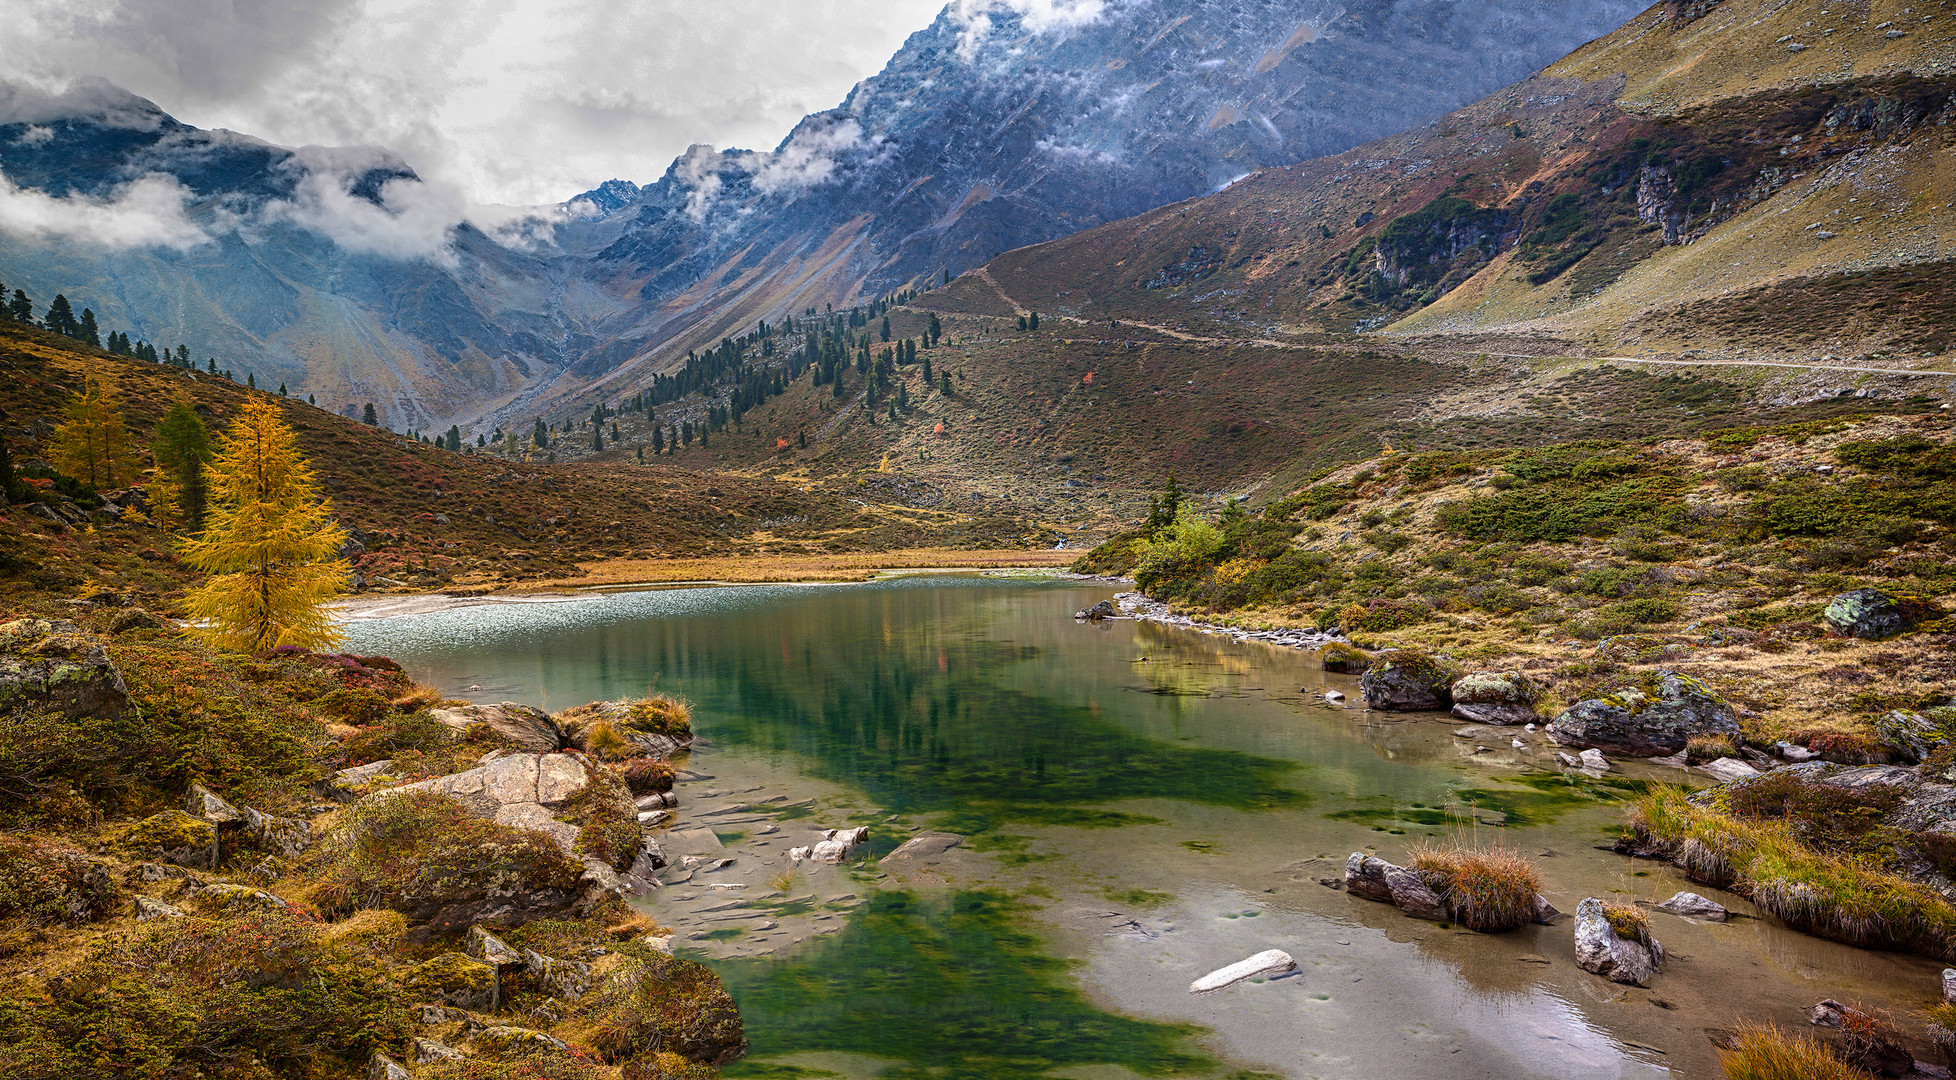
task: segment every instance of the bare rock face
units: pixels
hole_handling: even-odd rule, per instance
[[[386,797],[414,791],[428,791],[451,797],[475,814],[512,827],[529,829],[551,835],[567,853],[574,849],[579,827],[556,819],[590,783],[589,771],[583,761],[570,754],[521,754],[497,759],[477,769],[376,792],[372,797]]]
[[[45,709],[70,717],[110,717],[120,715],[128,703],[127,687],[103,646],[82,634],[73,622],[29,618],[0,624],[0,708]]]
[[[1578,966],[1618,983],[1645,986],[1662,965],[1662,946],[1653,939],[1648,943],[1626,939],[1618,935],[1607,917],[1601,899],[1590,897],[1580,902],[1576,910],[1574,931]]]
[[[484,725],[498,736],[531,753],[550,754],[569,746],[561,729],[549,714],[531,706],[509,702],[493,705],[471,705],[431,710],[431,716],[465,736],[476,724]]]

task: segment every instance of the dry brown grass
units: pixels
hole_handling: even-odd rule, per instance
[[[643,584],[725,583],[857,582],[870,580],[883,571],[943,569],[1063,568],[1079,557],[1080,551],[1000,549],[980,550],[906,549],[883,552],[857,552],[827,555],[783,555],[737,556],[689,559],[623,559],[579,564],[584,573],[578,577],[552,579],[535,583],[536,589],[601,587]]]
[[[1726,1080],[1872,1080],[1871,1075],[1849,1065],[1818,1041],[1807,1037],[1786,1034],[1773,1025],[1742,1027],[1736,1037],[1736,1048],[1721,1055]]]
[[[1441,880],[1440,891],[1458,921],[1472,929],[1485,932],[1499,932],[1518,928],[1533,920],[1534,901],[1541,888],[1541,880],[1533,865],[1516,851],[1497,847],[1484,849],[1456,844],[1450,847],[1422,846],[1413,852],[1413,867],[1429,877]]]

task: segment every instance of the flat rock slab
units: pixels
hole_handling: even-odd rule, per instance
[[[672,830],[664,835],[664,846],[670,851],[677,853],[694,853],[724,850],[724,845],[716,834],[710,829]]]
[[[1657,905],[1656,910],[1688,918],[1722,922],[1728,921],[1730,913],[1725,907],[1699,894],[1682,890],[1669,899]]]
[[[1287,952],[1273,949],[1255,955],[1237,963],[1217,970],[1190,983],[1190,994],[1211,993],[1253,978],[1282,974],[1296,969],[1296,962]]]
[[[947,833],[925,833],[912,838],[883,858],[882,863],[900,862],[935,858],[962,844],[963,837]]]

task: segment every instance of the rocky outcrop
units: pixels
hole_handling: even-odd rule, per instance
[[[523,955],[525,976],[531,984],[551,996],[567,1002],[574,1002],[589,992],[592,981],[590,966],[582,962],[562,960],[543,955],[533,950],[526,950]]]
[[[120,715],[128,703],[128,688],[102,645],[82,634],[73,622],[29,618],[0,624],[0,708],[54,711],[68,717],[111,717]]]
[[[192,783],[186,798],[186,809],[189,814],[211,824],[218,832],[220,848],[227,843],[227,837],[244,839],[261,850],[289,858],[302,854],[311,844],[311,827],[309,822],[266,814],[249,807],[239,809],[199,783]]]
[[[595,702],[558,714],[555,719],[572,746],[611,760],[627,755],[663,760],[691,746],[694,738],[683,707],[667,699],[655,697],[642,700]],[[616,746],[603,745],[615,741]]]
[[[191,895],[191,903],[200,910],[233,914],[254,911],[273,912],[277,913],[293,910],[292,905],[282,898],[264,890],[244,885],[229,883],[215,883],[199,889]]]
[[[1643,940],[1633,940],[1619,935],[1608,916],[1602,900],[1592,897],[1581,901],[1575,911],[1576,961],[1583,969],[1622,984],[1647,986],[1651,977],[1661,969],[1663,954],[1662,945],[1646,934]]]
[[[1363,852],[1354,852],[1348,857],[1344,881],[1347,891],[1363,898],[1393,905],[1412,917],[1440,921],[1461,921],[1440,891],[1442,882],[1432,879],[1413,868],[1399,866]],[[1532,922],[1550,925],[1562,914],[1538,893],[1533,904]]]
[[[1345,674],[1360,674],[1370,667],[1374,659],[1372,655],[1346,642],[1334,641],[1321,646],[1316,654],[1324,671]]]
[[[564,749],[569,745],[561,729],[549,714],[531,706],[509,702],[491,705],[471,705],[432,709],[430,713],[435,719],[465,736],[480,725],[504,742],[531,753],[546,754]]]
[[[1849,591],[1834,598],[1824,610],[1822,617],[1829,627],[1838,634],[1869,640],[1881,640],[1899,635],[1912,628],[1917,619],[1896,599],[1877,590],[1864,588]]]
[[[1535,705],[1540,696],[1540,688],[1519,671],[1471,673],[1454,682],[1450,690],[1453,716],[1477,723],[1495,725],[1524,725],[1538,720]]]
[[[493,1012],[500,1004],[499,983],[496,967],[460,953],[451,952],[433,958],[413,968],[403,980],[404,988],[421,999],[475,1012]]]
[[[1547,727],[1551,739],[1564,746],[1596,748],[1628,756],[1649,757],[1669,756],[1683,750],[1690,736],[1705,734],[1739,737],[1739,725],[1730,704],[1708,686],[1695,678],[1670,671],[1659,672],[1654,694],[1638,689],[1623,689],[1605,697],[1581,702],[1562,713]]]
[[[1077,612],[1075,618],[1080,620],[1101,621],[1116,618],[1117,614],[1114,604],[1108,600],[1104,600],[1091,607]]]
[[[1391,650],[1378,655],[1361,679],[1361,687],[1367,702],[1372,708],[1390,711],[1448,710],[1452,705],[1451,687],[1461,674],[1451,663],[1415,650]]]
[[[579,830],[577,826],[559,820],[557,815],[568,810],[573,800],[590,785],[589,767],[576,755],[556,753],[552,754],[520,754],[501,758],[469,771],[374,792],[366,798],[394,797],[409,792],[424,791],[444,795],[458,802],[474,814],[504,825],[541,832],[552,837],[567,854],[574,850]]]

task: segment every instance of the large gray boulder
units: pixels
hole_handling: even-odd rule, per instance
[[[569,746],[561,727],[548,714],[537,708],[519,703],[504,702],[491,705],[475,704],[430,710],[430,716],[465,736],[477,725],[485,726],[498,737],[529,753],[549,754]]]
[[[28,618],[0,624],[0,709],[29,709],[54,711],[69,717],[110,717],[120,715],[128,703],[128,688],[102,645],[82,634],[73,622]]]
[[[1901,634],[1913,627],[1915,620],[1895,599],[1877,590],[1864,588],[1849,591],[1834,598],[1825,609],[1822,618],[1838,634],[1869,640],[1880,640]]]
[[[501,758],[473,770],[374,792],[367,799],[394,797],[406,792],[427,791],[442,794],[461,803],[477,816],[491,819],[500,824],[541,832],[554,838],[567,854],[573,850],[579,830],[578,826],[558,820],[558,815],[568,809],[572,801],[591,784],[590,770],[583,760],[573,754],[519,754]]]
[[[1628,756],[1665,757],[1683,750],[1690,736],[1706,734],[1736,737],[1741,733],[1732,707],[1715,691],[1696,678],[1670,671],[1661,671],[1655,696],[1636,689],[1623,689],[1602,698],[1583,701],[1563,712],[1547,728],[1552,739],[1563,746],[1593,748]]]
[[[1361,679],[1361,688],[1369,707],[1387,711],[1421,711],[1450,709],[1453,703],[1451,688],[1461,673],[1452,663],[1417,650],[1401,649],[1378,654]]]
[[[1393,905],[1410,916],[1438,921],[1459,920],[1459,915],[1425,875],[1413,868],[1399,866],[1361,851],[1348,856],[1344,882],[1348,892],[1359,897]],[[1562,914],[1538,893],[1534,899],[1531,921],[1544,925],[1550,925]]]
[[[1592,897],[1581,901],[1576,909],[1574,931],[1578,966],[1616,982],[1630,985],[1647,986],[1651,977],[1662,967],[1663,947],[1652,937],[1647,942],[1620,937],[1610,922],[1600,899]]]
[[[1535,705],[1540,695],[1540,688],[1524,674],[1515,671],[1471,673],[1454,682],[1450,691],[1453,715],[1475,723],[1494,725],[1524,725],[1538,720]]]

